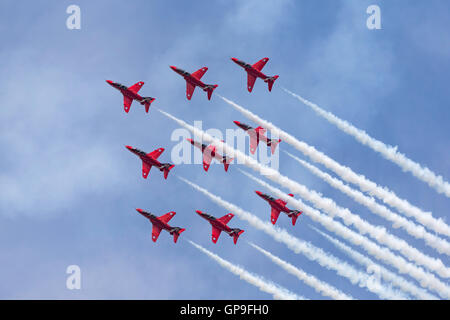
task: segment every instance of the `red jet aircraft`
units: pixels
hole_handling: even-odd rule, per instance
[[[261,78],[264,82],[268,83],[268,88],[270,92],[274,82],[279,76],[277,75],[270,77],[260,72],[268,61],[270,59],[266,57],[252,65],[232,57],[231,60],[243,68],[244,68],[247,73],[247,88],[250,93],[253,88],[256,78]]]
[[[235,124],[239,127],[244,130],[249,134],[250,138],[250,151],[253,155],[254,154],[258,145],[260,140],[261,140],[271,147],[271,152],[273,155],[277,146],[281,141],[281,139],[275,140],[277,139],[270,139],[265,135],[266,129],[260,126],[256,128],[253,128],[246,124],[242,123],[238,121],[234,121]]]
[[[218,219],[208,214],[198,210],[195,211],[203,218],[210,222],[212,229],[212,243],[216,243],[222,231],[226,232],[228,234],[233,237],[234,243],[236,245],[239,236],[245,231],[237,228],[231,228],[227,225],[230,220],[234,217],[235,214],[229,213],[222,217]]]
[[[225,156],[218,153],[215,146],[211,145],[208,146],[199,142],[193,140],[188,138],[187,141],[188,141],[194,146],[201,150],[203,155],[203,167],[205,171],[209,171],[208,170],[213,158],[217,159],[219,162],[224,164],[224,168],[226,172],[227,172],[229,165],[233,160],[233,158],[228,158]]]
[[[186,229],[177,227],[172,227],[167,223],[175,216],[176,212],[169,212],[159,217],[158,217],[141,209],[136,209],[139,213],[148,219],[153,224],[152,231],[152,238],[153,242],[156,242],[162,230],[167,230],[173,237],[174,243],[176,243],[179,236]]]
[[[134,99],[143,105],[144,105],[147,113],[148,113],[150,105],[155,99],[151,97],[141,97],[138,93],[144,84],[145,83],[141,81],[127,88],[126,86],[119,83],[114,82],[110,80],[106,80],[107,83],[121,92],[123,96],[124,100],[124,109],[127,114]]]
[[[144,152],[136,148],[129,146],[125,146],[128,150],[138,156],[142,161],[143,166],[142,171],[143,178],[146,179],[152,166],[156,166],[161,172],[164,172],[164,177],[166,180],[169,173],[169,171],[175,166],[169,163],[162,163],[157,160],[162,153],[166,149],[162,148],[157,149],[152,152],[147,154]]]
[[[219,85],[205,84],[200,80],[209,68],[204,67],[191,74],[185,71],[174,66],[170,66],[171,69],[182,76],[183,76],[186,81],[186,91],[187,99],[190,100],[194,92],[196,85],[202,89],[207,92],[208,97],[209,101],[214,90]]]
[[[292,217],[292,225],[295,225],[297,219],[302,213],[302,211],[296,210],[292,210],[286,207],[287,202],[281,199],[276,199],[259,191],[255,191],[257,195],[264,199],[265,200],[270,204],[271,208],[271,220],[272,224],[275,224],[278,218],[281,211],[286,213],[291,219]],[[289,196],[293,197],[293,195],[289,193]]]

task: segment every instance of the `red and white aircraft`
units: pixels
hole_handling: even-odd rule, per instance
[[[281,139],[270,139],[265,135],[266,129],[260,126],[256,128],[253,128],[246,124],[242,123],[238,121],[234,121],[235,124],[239,127],[244,130],[249,134],[250,138],[250,151],[253,155],[254,154],[258,145],[260,140],[264,142],[269,146],[271,147],[271,152],[273,155],[275,151],[277,146],[281,141]]]
[[[148,219],[153,224],[152,231],[152,238],[153,242],[156,242],[162,230],[167,230],[173,237],[174,243],[176,243],[178,238],[181,233],[186,230],[183,228],[175,227],[171,227],[168,223],[173,217],[177,213],[172,211],[165,214],[159,217],[157,217],[154,215],[141,209],[136,209],[139,213]]]
[[[152,152],[147,154],[144,152],[136,148],[129,146],[125,146],[128,150],[138,156],[142,161],[143,166],[142,171],[143,178],[146,179],[152,166],[156,167],[162,172],[164,172],[164,178],[167,179],[169,172],[175,165],[168,163],[162,163],[157,160],[162,153],[166,149],[162,148],[157,149]]]
[[[253,88],[256,78],[261,78],[264,82],[268,83],[268,88],[270,92],[274,82],[279,77],[278,75],[272,76],[268,76],[261,72],[266,63],[268,62],[269,58],[266,57],[252,65],[232,57],[231,60],[243,68],[244,68],[247,73],[247,88],[250,93]]]
[[[129,87],[127,87],[119,83],[114,82],[110,80],[106,80],[107,83],[121,92],[123,96],[124,100],[124,109],[127,114],[134,99],[144,106],[147,113],[148,113],[150,105],[156,98],[150,97],[141,97],[138,93],[144,84],[145,83],[141,81]]]
[[[174,66],[170,66],[171,69],[182,76],[183,76],[186,81],[186,95],[188,100],[190,100],[194,92],[196,86],[200,87],[203,91],[207,92],[209,101],[213,92],[218,86],[217,84],[213,85],[204,83],[200,80],[209,68],[204,67],[196,71],[192,74],[188,72],[178,68]]]
[[[229,158],[224,155],[220,155],[216,150],[216,146],[210,145],[206,145],[188,138],[187,137],[187,141],[188,141],[194,146],[201,150],[201,151],[203,155],[203,167],[205,171],[208,171],[209,167],[211,163],[214,158],[218,160],[221,163],[223,163],[226,173],[228,169],[230,164],[233,160],[235,158]]]
[[[195,211],[203,218],[207,220],[211,224],[212,228],[212,243],[216,243],[222,231],[226,232],[228,234],[233,238],[234,244],[236,244],[239,236],[245,231],[237,228],[231,228],[227,225],[230,220],[234,217],[235,214],[229,213],[224,216],[220,218],[216,218],[210,215],[199,210]]]
[[[302,213],[302,211],[296,210],[292,210],[286,207],[287,202],[281,199],[276,199],[270,196],[259,191],[255,191],[257,195],[264,199],[265,200],[270,204],[271,208],[271,220],[272,224],[275,224],[279,216],[280,212],[285,212],[292,220],[292,225],[295,225],[297,219]],[[289,193],[289,196],[293,197],[293,195]]]

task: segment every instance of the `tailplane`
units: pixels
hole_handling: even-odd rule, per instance
[[[218,86],[217,84],[215,85],[208,85],[205,90],[206,92],[207,90],[208,100],[210,100],[213,92]]]
[[[234,159],[235,158],[228,158],[225,156],[223,156],[223,161],[225,172],[227,172],[229,167],[229,166]]]
[[[281,141],[281,139],[276,140],[274,139],[268,139],[267,145],[271,147],[271,153],[274,154],[277,146]]]
[[[172,234],[173,236],[174,243],[176,243],[178,238],[183,231],[184,233],[185,229],[183,228],[176,227],[174,228],[170,231],[171,236]]]
[[[145,110],[148,114],[149,110],[151,104],[155,99],[156,98],[148,97],[143,97],[141,101],[140,102],[141,104],[145,106]]]
[[[290,213],[289,217],[291,217],[292,221],[292,225],[295,226],[295,222],[296,224],[297,219],[302,213],[302,211],[294,210]]]
[[[245,231],[237,228],[234,229],[232,229],[233,233],[233,238],[234,244],[236,244],[239,237],[239,236]]]
[[[268,87],[269,93],[272,89],[273,85],[275,81],[276,80],[277,80],[279,76],[278,75],[274,75],[276,76],[266,78],[264,81],[268,83]]]
[[[175,165],[173,165],[169,163],[164,163],[166,164],[162,164],[162,165],[159,169],[164,172],[164,177],[166,180],[170,171]]]

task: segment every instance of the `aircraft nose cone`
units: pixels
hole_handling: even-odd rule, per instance
[[[192,139],[188,138],[186,140],[192,144],[194,144],[194,141]]]
[[[235,62],[239,61],[238,60],[237,58],[232,57],[231,60]]]
[[[174,66],[170,66],[171,69],[175,71],[177,68]]]
[[[204,213],[202,211],[198,210],[196,210],[197,215],[198,214],[201,215]]]
[[[105,81],[109,84],[113,84],[113,81],[111,80],[107,80]]]
[[[240,122],[238,121],[233,121],[235,124],[239,126],[240,124]]]
[[[134,148],[128,145],[124,147],[128,148],[127,149],[131,151],[131,150]]]
[[[143,211],[142,209],[138,208],[135,210],[140,213],[144,212]]]
[[[257,195],[262,196],[262,192],[258,191],[255,191],[255,192]]]

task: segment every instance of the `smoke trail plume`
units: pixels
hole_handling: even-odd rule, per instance
[[[329,297],[336,300],[353,300],[353,298],[337,289],[327,283],[323,282],[312,275],[308,274],[302,270],[283,260],[253,243],[249,242],[249,244],[267,257],[286,271],[296,277],[300,280],[308,285],[324,296]]]
[[[429,257],[406,243],[406,242],[388,233],[386,229],[381,227],[376,227],[363,220],[359,216],[352,214],[349,210],[338,206],[332,199],[324,198],[316,192],[310,190],[304,186],[282,175],[277,171],[271,168],[262,165],[254,159],[213,137],[202,130],[194,127],[179,119],[163,111],[157,110],[178,123],[196,135],[201,137],[202,139],[210,142],[222,149],[228,155],[239,160],[252,169],[265,175],[270,179],[275,182],[290,189],[293,193],[297,193],[307,200],[312,202],[317,208],[322,209],[332,216],[337,215],[345,221],[345,223],[352,224],[359,229],[362,234],[368,233],[371,237],[395,250],[398,250],[409,259],[434,271],[438,272],[442,277],[450,277],[450,272],[444,265],[441,260]]]
[[[437,300],[437,297],[429,293],[425,290],[416,286],[415,284],[392,272],[380,265],[375,263],[374,261],[360,253],[354,250],[340,241],[312,226],[309,226],[331,242],[355,261],[360,264],[364,266],[368,269],[373,268],[374,271],[377,270],[382,278],[386,281],[399,288],[403,291],[411,295],[423,300]]]
[[[441,297],[448,299],[450,296],[450,288],[432,274],[413,264],[408,262],[403,258],[394,254],[387,248],[381,247],[367,238],[344,226],[340,223],[312,208],[303,203],[300,199],[295,199],[289,196],[280,190],[244,171],[240,170],[247,176],[260,184],[272,193],[286,201],[296,209],[302,210],[306,214],[332,232],[356,245],[361,247],[376,258],[396,268],[400,273],[407,274],[419,281],[421,286],[438,292]]]
[[[285,142],[291,145],[315,162],[320,163],[340,176],[343,180],[356,185],[363,191],[380,199],[387,204],[397,209],[402,213],[417,220],[420,223],[434,231],[445,235],[450,236],[450,227],[441,219],[437,219],[432,216],[431,212],[426,212],[412,205],[407,201],[398,197],[394,192],[385,187],[381,187],[366,178],[362,175],[357,174],[348,167],[342,165],[311,146],[278,128],[271,123],[259,117],[243,107],[217,94],[220,98],[240,112],[249,119],[257,123],[263,127],[269,130]]]
[[[450,198],[450,185],[442,176],[438,176],[427,167],[423,167],[418,163],[408,158],[403,154],[397,151],[397,147],[391,146],[371,137],[364,131],[357,128],[348,122],[339,118],[330,112],[324,110],[317,105],[290,91],[284,88],[283,90],[314,110],[317,114],[324,118],[329,122],[337,127],[344,132],[354,137],[360,143],[369,147],[380,154],[385,158],[396,164],[404,171],[412,173],[417,178],[427,184],[438,192]]]
[[[215,261],[224,268],[234,274],[238,276],[243,280],[252,285],[258,288],[262,291],[268,293],[272,295],[274,299],[283,300],[305,300],[305,298],[289,291],[282,287],[255,274],[249,272],[243,268],[235,265],[197,244],[190,240],[187,241],[192,245],[207,255]]]
[[[219,205],[232,212],[244,220],[254,227],[264,232],[269,235],[277,241],[283,243],[295,253],[302,253],[310,260],[319,263],[321,266],[334,271],[339,275],[348,279],[351,283],[367,289],[383,299],[406,299],[405,295],[401,292],[386,286],[372,286],[370,276],[355,269],[349,264],[325,252],[321,249],[316,247],[310,243],[303,241],[293,236],[283,229],[274,226],[268,222],[263,221],[251,213],[246,211],[235,205],[224,200],[192,182],[180,177],[177,177],[181,180],[206,196]]]
[[[393,225],[396,229],[400,227],[413,236],[424,240],[427,245],[435,249],[440,253],[450,255],[450,243],[443,239],[429,232],[423,227],[414,223],[403,217],[393,212],[385,206],[377,203],[373,197],[367,196],[361,192],[352,188],[341,181],[322,171],[316,167],[286,151],[283,151],[287,154],[317,176],[333,187],[339,190],[353,199],[357,202],[367,207],[369,210],[378,215],[393,223]]]

